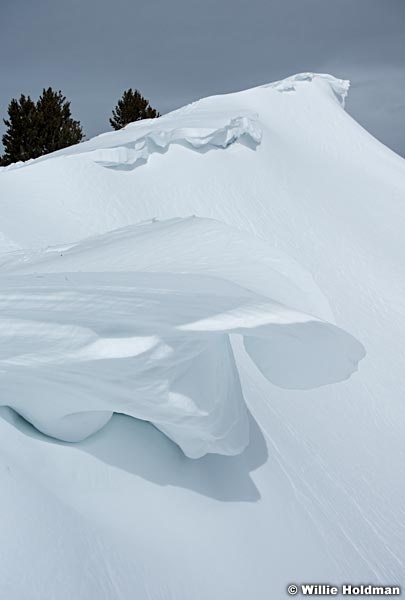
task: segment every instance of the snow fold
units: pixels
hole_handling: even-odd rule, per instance
[[[279,254],[272,255],[268,245],[210,219],[188,218],[132,226],[79,243],[68,248],[32,253],[11,253],[3,264],[0,280],[0,363],[1,403],[12,407],[43,432],[62,440],[77,441],[100,429],[115,411],[150,421],[180,446],[186,455],[195,458],[210,452],[231,455],[241,452],[249,441],[248,418],[230,338],[231,334],[242,335],[246,351],[265,377],[280,387],[306,389],[347,379],[365,354],[362,345],[349,334],[310,313],[322,308],[322,295],[316,293],[316,286],[295,263]],[[250,254],[245,251],[250,239]],[[190,242],[190,257],[185,250]]]
[[[254,147],[261,143],[262,137],[262,130],[258,120],[258,115],[254,113],[233,116],[220,115],[209,122],[204,126],[196,125],[181,127],[175,126],[168,118],[150,119],[141,122],[131,123],[121,130],[112,134],[103,134],[94,139],[33,160],[17,163],[1,169],[4,172],[45,161],[51,157],[64,156],[80,156],[104,167],[120,170],[131,170],[146,163],[151,155],[155,153],[164,153],[173,143],[193,150],[202,152],[214,149],[225,148],[237,142],[244,142]],[[98,142],[103,139],[103,147],[99,147]]]
[[[273,88],[280,92],[285,92],[296,91],[301,82],[313,82],[325,86],[328,90],[332,91],[339,104],[343,107],[345,106],[345,102],[350,86],[350,81],[348,80],[339,79],[329,74],[321,74],[308,72],[294,75],[285,79],[262,86],[265,88]]]
[[[156,129],[137,139],[124,145],[112,148],[99,149],[91,152],[87,155],[95,162],[106,167],[120,169],[129,169],[146,163],[151,155],[157,152],[161,153],[169,148],[173,144],[180,144],[195,150],[221,148],[225,148],[244,137],[254,144],[260,144],[262,133],[256,116],[239,116],[229,120],[224,126],[217,128],[192,128]]]

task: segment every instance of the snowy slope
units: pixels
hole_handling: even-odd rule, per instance
[[[403,461],[403,340],[405,335],[404,277],[405,163],[352,121],[342,106],[349,85],[332,77],[306,74],[237,94],[208,98],[153,121],[133,125],[28,164],[0,169],[0,249],[2,312],[9,319],[28,320],[38,296],[42,294],[42,315],[63,314],[58,325],[63,329],[68,323],[67,285],[80,301],[82,287],[114,271],[115,290],[130,270],[180,291],[187,310],[181,317],[196,320],[195,305],[188,295],[193,280],[204,305],[214,296],[213,312],[223,316],[215,322],[246,326],[247,314],[258,315],[258,301],[266,300],[265,319],[274,318],[274,302],[300,314],[307,322],[336,323],[322,326],[352,341],[351,367],[329,381],[345,378],[363,353],[352,335],[366,347],[359,371],[345,382],[304,391],[283,389],[267,380],[275,358],[271,338],[259,356],[273,356],[265,366],[258,364],[258,356],[248,356],[240,337],[232,341],[240,391],[253,417],[250,417],[251,441],[246,451],[235,457],[210,455],[193,462],[151,425],[129,417],[114,416],[103,430],[75,445],[59,443],[38,433],[19,417],[3,407],[1,421],[1,498],[0,595],[13,599],[132,598],[192,600],[283,597],[287,582],[326,581],[404,583]],[[13,348],[7,325],[1,337],[2,394],[23,413],[17,399],[30,390],[21,378],[22,364],[9,367],[24,352],[39,361],[41,339],[22,326]],[[311,362],[307,347],[289,364],[284,359],[277,370],[291,382],[306,358]],[[318,351],[317,376],[347,356],[347,344],[334,355]],[[237,318],[223,307],[225,286],[238,299]],[[158,228],[152,236],[139,234],[138,222],[157,217],[178,220],[141,225],[143,231]],[[102,314],[100,303],[94,305],[94,315]],[[64,357],[69,350],[56,345]],[[89,387],[102,384],[92,378]],[[73,278],[73,287],[63,277]]]

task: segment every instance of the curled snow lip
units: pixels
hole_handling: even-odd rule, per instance
[[[288,77],[284,79],[261,86],[263,88],[271,88],[281,92],[285,92],[296,91],[301,82],[314,82],[324,84],[331,90],[341,106],[344,107],[346,98],[350,87],[350,81],[337,78],[328,74],[322,74],[309,72],[305,72]]]
[[[190,127],[167,129],[163,128],[153,130],[132,142],[120,146],[92,151],[86,155],[96,163],[109,168],[129,170],[146,163],[151,155],[156,152],[161,153],[167,150],[171,145],[176,144],[198,151],[206,151],[217,148],[225,148],[244,139],[254,147],[260,143],[262,138],[262,132],[256,115],[232,117],[226,124],[218,128],[203,127],[205,128]]]
[[[251,240],[251,255],[246,257],[244,234],[215,221],[195,218],[132,226],[79,243],[61,252],[17,253],[14,267],[0,276],[0,369],[1,403],[12,407],[43,432],[65,441],[77,441],[100,429],[115,411],[150,421],[181,447],[186,455],[195,458],[210,452],[232,455],[242,452],[249,440],[248,418],[230,338],[231,333],[242,336],[246,352],[264,376],[278,386],[305,390],[348,378],[364,355],[363,346],[349,334],[332,324],[300,310],[306,292],[311,295],[310,282],[297,276],[295,266],[277,256],[273,262],[262,262],[269,249]],[[188,258],[182,258],[191,235],[195,249]],[[267,276],[271,287],[260,287]],[[300,282],[289,282],[288,274]]]
[[[120,131],[102,135],[97,138],[45,156],[25,162],[20,162],[3,168],[4,171],[16,169],[53,158],[62,157],[80,157],[91,161],[104,167],[119,170],[131,170],[148,162],[150,156],[155,153],[163,153],[168,150],[171,145],[179,145],[201,153],[216,149],[224,149],[235,143],[243,143],[253,149],[262,142],[262,130],[258,120],[258,115],[254,113],[247,113],[234,116],[224,115],[217,117],[212,124],[209,120],[204,126],[199,125],[179,127],[163,118],[132,123]],[[93,147],[95,142],[101,138],[107,143],[102,147]]]

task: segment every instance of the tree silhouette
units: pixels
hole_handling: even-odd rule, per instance
[[[38,122],[39,122],[41,154],[46,154],[80,142],[83,138],[82,128],[79,121],[74,120],[71,116],[70,104],[63,95],[61,91],[55,91],[50,88],[44,89],[36,105]]]
[[[38,140],[38,123],[35,103],[28,97],[22,94],[19,100],[12,99],[8,107],[8,119],[3,120],[7,130],[2,139],[5,151],[4,155],[1,158],[1,165],[7,165],[19,161],[23,161],[40,156]]]
[[[109,120],[112,127],[116,130],[118,130],[124,127],[129,123],[140,120],[159,117],[159,113],[153,108],[151,106],[148,100],[142,96],[138,90],[133,90],[130,88],[124,92],[121,98],[112,112],[113,116]]]
[[[44,89],[36,104],[31,98],[22,94],[19,100],[12,99],[8,108],[8,118],[4,120],[7,130],[2,139],[5,151],[0,160],[0,164],[5,165],[38,157],[43,155],[79,142],[83,139],[82,129],[80,123],[71,118],[70,104],[63,95],[61,91],[55,91],[50,88]]]

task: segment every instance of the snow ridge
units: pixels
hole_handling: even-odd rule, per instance
[[[267,88],[273,88],[280,92],[285,92],[296,91],[298,85],[302,82],[311,82],[320,83],[325,86],[333,92],[340,105],[344,108],[346,99],[350,86],[350,81],[336,78],[328,74],[320,74],[309,72],[294,75],[279,81],[266,84],[260,87]]]
[[[121,130],[102,134],[84,142],[39,158],[13,164],[6,167],[0,167],[0,173],[39,163],[57,157],[82,156],[104,167],[119,170],[131,170],[146,163],[153,153],[164,153],[173,144],[181,145],[193,150],[202,151],[227,147],[238,142],[255,147],[262,142],[263,132],[256,112],[242,111],[232,115],[211,115],[201,127],[201,122],[188,125],[187,114],[204,101],[198,101],[156,119],[148,119],[131,123]],[[273,89],[279,92],[296,92],[301,84],[312,83],[331,93],[343,108],[350,85],[350,81],[336,78],[328,74],[319,74],[307,72],[294,75],[279,81],[259,86],[259,89]],[[182,121],[185,126],[178,126]],[[181,116],[180,122],[175,118]]]
[[[104,135],[46,156],[24,162],[19,162],[2,169],[4,172],[46,160],[51,157],[64,156],[80,156],[104,167],[119,170],[131,170],[146,163],[153,153],[164,153],[173,144],[182,145],[190,149],[202,152],[214,149],[224,149],[233,144],[238,142],[255,147],[262,142],[262,130],[259,123],[257,114],[252,113],[228,118],[219,125],[212,125],[188,127],[177,127],[172,125],[169,119],[162,118],[140,122],[131,123],[120,131]],[[103,137],[107,147],[94,147],[94,141]],[[141,135],[146,122],[149,126],[146,134]],[[109,146],[107,140],[111,140],[115,145]]]
[[[217,148],[226,148],[232,144],[240,141],[244,138],[255,145],[260,144],[262,137],[262,132],[257,119],[257,115],[250,116],[239,116],[231,119],[223,127],[210,129],[188,128],[160,129],[154,130],[130,143],[117,147],[97,150],[89,153],[89,157],[102,166],[118,169],[132,169],[147,162],[151,154],[165,151],[173,144],[180,144],[194,150],[207,150]]]

